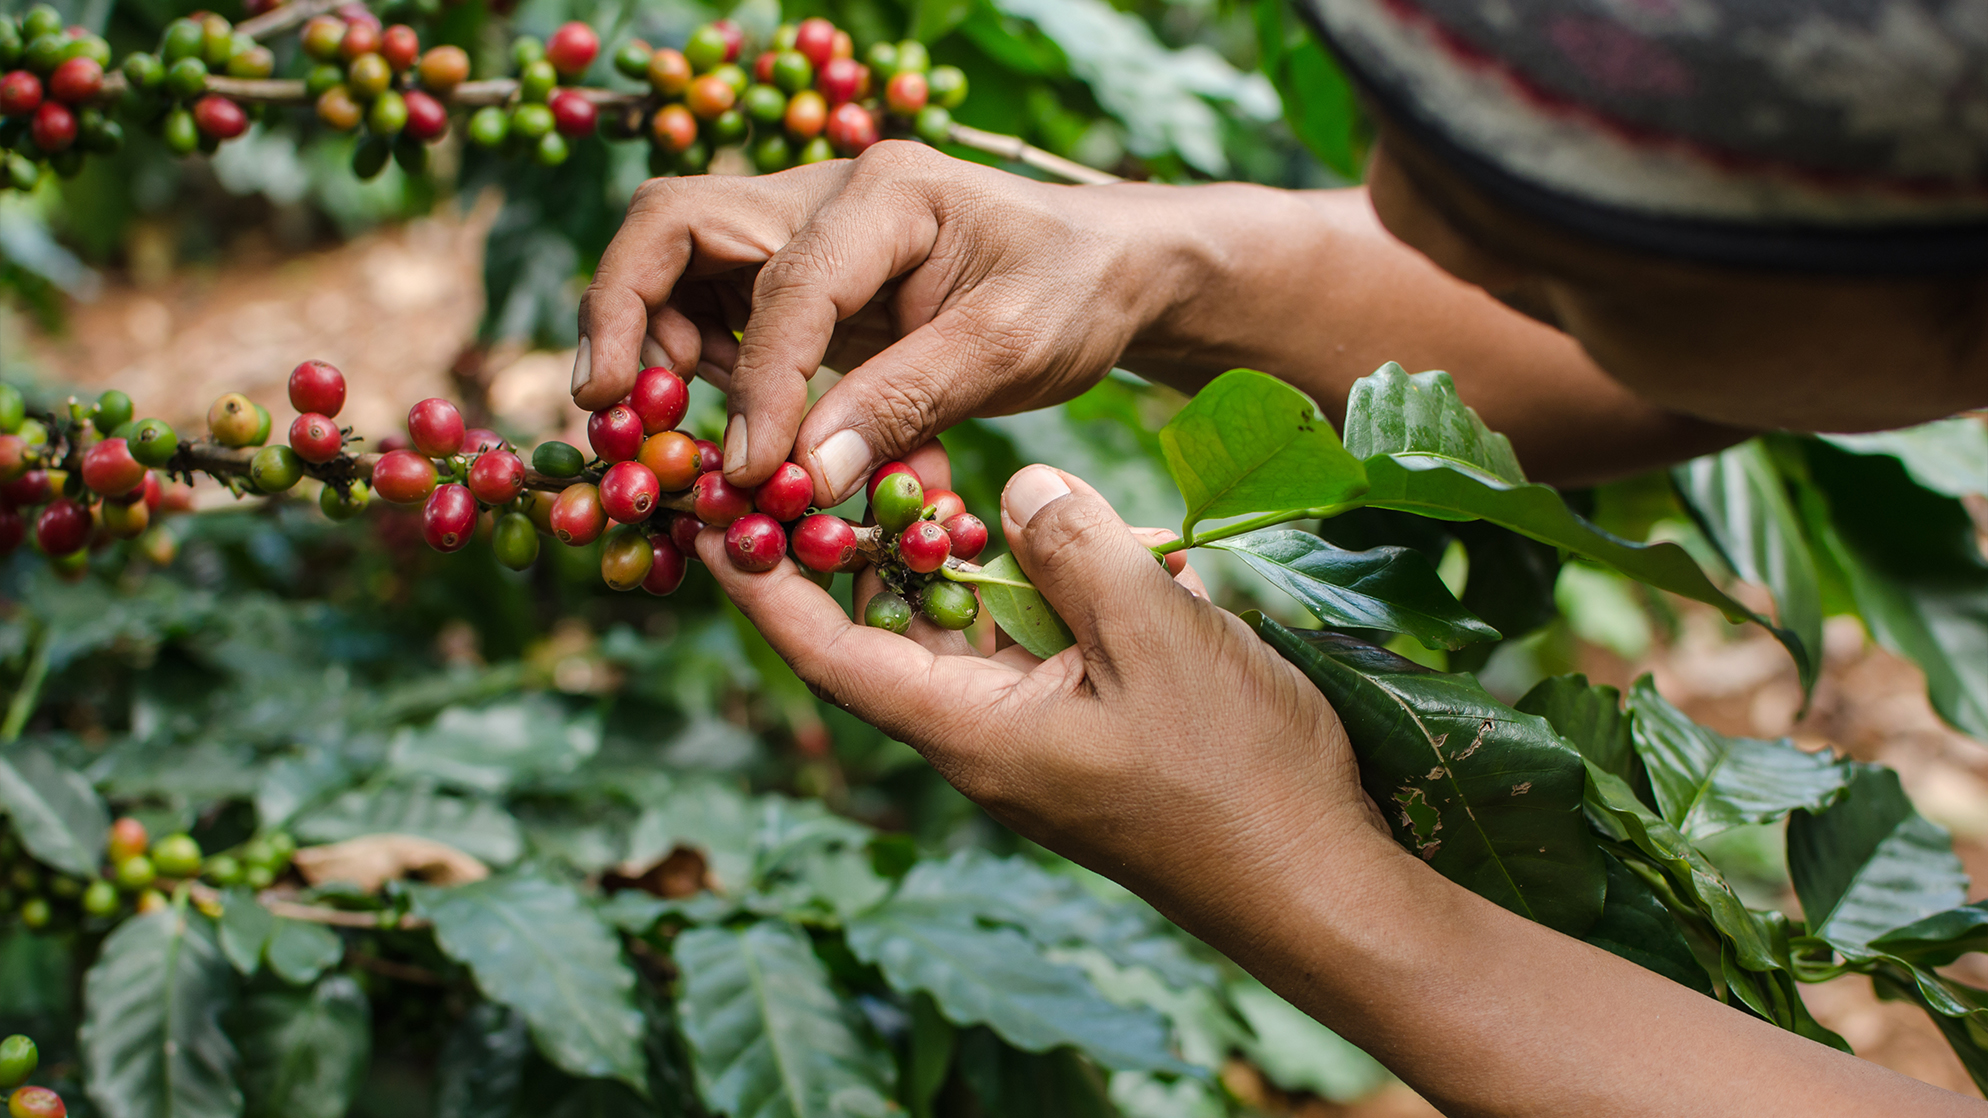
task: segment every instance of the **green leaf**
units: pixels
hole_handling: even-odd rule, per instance
[[[265,955],[272,971],[286,982],[298,986],[311,984],[326,970],[340,961],[344,953],[344,942],[335,931],[321,924],[278,917],[267,941]]]
[[[909,1049],[900,1078],[900,1098],[915,1118],[933,1118],[933,1105],[951,1070],[957,1047],[957,1032],[929,995],[919,994],[911,999]]]
[[[464,886],[412,889],[415,912],[433,922],[437,943],[447,956],[470,967],[479,988],[488,998],[513,1008],[525,1018],[541,1052],[556,1065],[577,1077],[618,1079],[639,1092],[646,1090],[642,1050],[643,1020],[632,999],[636,978],[622,957],[619,941],[572,886],[530,876],[497,876]]]
[[[1861,434],[1832,434],[1818,436],[1821,440],[1841,450],[1864,455],[1888,455],[1896,458],[1920,486],[1951,497],[1988,494],[1988,426],[1977,416],[1958,416],[1904,429]]]
[[[1295,633],[1253,612],[1247,617],[1266,640],[1317,684],[1340,716],[1359,761],[1363,785],[1390,820],[1396,839],[1450,879],[1507,908],[1568,934],[1581,935],[1601,913],[1605,890],[1605,865],[1582,816],[1583,764],[1580,755],[1559,739],[1545,719],[1519,713],[1493,699],[1472,676],[1434,673],[1377,648],[1331,633]]]
[[[1017,1048],[1038,1053],[1065,1046],[1079,1049],[1107,1067],[1124,1070],[1186,1070],[1168,1051],[1165,1020],[1150,1010],[1120,1007],[1101,996],[1079,967],[1049,961],[1035,944],[1012,928],[982,926],[971,911],[941,900],[896,897],[847,923],[848,947],[857,958],[879,967],[893,988],[904,994],[929,993],[950,1022],[962,1026],[986,1024]]]
[[[265,947],[276,925],[276,918],[259,902],[251,891],[243,888],[234,888],[227,891],[222,898],[223,911],[218,924],[218,942],[223,954],[243,976],[253,975],[259,968]]]
[[[720,889],[737,894],[749,888],[753,882],[755,837],[759,821],[751,800],[734,788],[713,782],[699,782],[672,789],[662,802],[644,809],[629,837],[629,864],[646,867],[668,856],[678,845],[700,851]]]
[[[557,702],[540,695],[474,708],[448,707],[427,728],[404,728],[395,734],[389,750],[388,767],[393,771],[478,792],[503,792],[521,781],[573,771],[598,751],[601,739],[600,723],[594,718],[570,718]]]
[[[1548,678],[1536,685],[1514,705],[1520,712],[1545,718],[1565,741],[1573,745],[1589,763],[1634,785],[1638,766],[1631,735],[1631,716],[1622,708],[1620,692],[1612,686],[1590,685],[1584,675],[1572,674]]]
[[[1936,913],[1886,933],[1871,941],[1870,947],[1887,955],[1918,966],[1943,966],[1951,963],[1967,952],[1988,950],[1988,900]]]
[[[1687,508],[1739,577],[1766,588],[1773,594],[1779,625],[1775,633],[1795,656],[1803,689],[1811,689],[1821,668],[1823,612],[1818,569],[1780,470],[1765,445],[1757,438],[1715,455],[1700,457],[1675,468],[1671,476]]]
[[[459,1021],[444,1044],[436,1069],[435,1118],[511,1118],[515,1111],[522,1074],[530,1054],[530,1036],[524,1019],[498,1003],[478,1002]]]
[[[1449,591],[1428,561],[1415,551],[1401,547],[1383,547],[1365,551],[1343,551],[1311,533],[1288,529],[1268,529],[1216,542],[1210,546],[1234,552],[1269,582],[1295,597],[1325,626],[1374,629],[1411,635],[1430,648],[1458,648],[1472,642],[1499,639],[1500,634],[1466,610]]]
[[[1112,1104],[1105,1078],[1072,1050],[1062,1049],[1040,1054],[1019,1050],[1005,1043],[987,1028],[966,1029],[960,1036],[958,1063],[960,1071],[987,1118],[1116,1118],[1118,1111]]]
[[[1873,975],[1873,983],[1881,997],[1908,1000],[1920,1006],[1939,1029],[1979,1090],[1988,1092],[1988,1031],[1977,1017],[1944,1014],[1926,995],[1917,981],[1920,972],[1901,967],[1880,966]]]
[[[1346,451],[1364,461],[1383,454],[1435,455],[1461,462],[1501,480],[1521,485],[1526,479],[1506,436],[1491,431],[1472,408],[1462,404],[1449,373],[1434,370],[1410,376],[1396,363],[1390,361],[1375,372],[1354,382],[1349,395],[1343,435]]]
[[[35,859],[73,876],[94,877],[101,864],[110,817],[102,801],[86,777],[57,763],[41,749],[21,745],[0,756],[0,806],[4,806],[15,834]]]
[[[522,852],[523,840],[515,819],[493,801],[442,793],[424,784],[395,784],[377,788],[358,789],[342,794],[323,807],[306,812],[293,823],[292,830],[303,842],[330,843],[373,834],[407,834],[439,841],[498,867],[515,862]]]
[[[85,979],[85,1018],[79,1037],[86,1087],[105,1118],[236,1118],[244,1100],[233,1078],[237,1055],[219,1020],[234,1000],[236,977],[215,943],[208,921],[199,914],[172,909],[127,919],[110,934]]]
[[[1388,1073],[1377,1061],[1254,979],[1246,978],[1229,984],[1226,994],[1252,1034],[1240,1045],[1245,1054],[1277,1086],[1291,1092],[1308,1091],[1335,1103],[1349,1103],[1367,1095],[1387,1081]]]
[[[1736,826],[1771,822],[1796,809],[1821,810],[1837,798],[1850,780],[1850,768],[1827,751],[1810,752],[1799,749],[1790,739],[1767,740],[1726,737],[1697,724],[1662,698],[1647,674],[1633,684],[1628,699],[1633,740],[1645,768],[1661,814],[1688,839],[1698,842]]]
[[[76,946],[74,937],[39,934],[16,923],[0,932],[0,1016],[13,1020],[41,1018],[63,1020],[72,1019],[75,986]]]
[[[1796,811],[1789,820],[1787,841],[1790,875],[1812,935],[1822,937],[1848,956],[1886,933],[1963,903],[1968,880],[1946,831],[1917,814],[1894,772],[1881,766],[1855,764],[1845,796],[1823,812]]]
[[[1301,392],[1263,373],[1238,369],[1225,373],[1204,387],[1160,432],[1160,445],[1168,468],[1187,506],[1182,536],[1192,540],[1194,525],[1202,521],[1284,510],[1300,510],[1343,505],[1367,488],[1360,462],[1345,449],[1334,430]]]
[[[1075,643],[1067,627],[1042,595],[1032,586],[1012,554],[1004,554],[984,565],[973,580],[979,591],[981,601],[1000,628],[1031,654],[1046,659]]]
[[[892,1065],[889,1053],[873,1040],[829,984],[828,975],[803,932],[785,922],[763,921],[744,928],[693,928],[676,937],[672,952],[684,979],[678,1010],[704,1100],[714,1110],[740,1118],[839,1118],[844,1115],[878,1118],[896,1109],[890,1100]]]
[[[346,975],[333,975],[307,990],[269,990],[249,997],[231,1019],[234,1034],[240,1038],[243,1089],[249,1118],[345,1118],[369,1067],[372,1040],[369,1002],[355,981]]]
[[[1712,988],[1704,967],[1700,964],[1674,918],[1650,886],[1614,856],[1606,856],[1608,865],[1608,890],[1602,914],[1584,940],[1679,983],[1710,995]]]

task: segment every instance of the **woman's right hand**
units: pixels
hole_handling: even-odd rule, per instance
[[[920,144],[884,141],[861,156],[759,177],[656,178],[642,185],[583,299],[573,394],[581,408],[603,408],[627,394],[640,367],[656,363],[705,375],[729,392],[725,472],[735,484],[757,484],[790,457],[809,470],[822,508],[846,498],[878,464],[908,452],[965,417],[1022,411],[1071,399],[1101,379],[1144,326],[1165,314],[1187,271],[1166,261],[1155,188],[1140,186],[1071,187],[1045,184],[948,157]],[[806,382],[824,362],[848,373],[809,409]]]

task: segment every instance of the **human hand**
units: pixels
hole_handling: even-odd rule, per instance
[[[876,465],[909,452],[964,417],[1028,410],[1077,396],[1109,370],[1140,328],[1163,312],[1169,275],[1154,258],[1154,239],[1134,224],[1148,187],[1057,187],[946,157],[921,144],[883,142],[855,160],[824,163],[766,176],[665,178],[643,184],[582,301],[573,394],[582,408],[601,409],[627,394],[640,367],[655,364],[705,376],[729,392],[724,471],[735,484],[754,485],[791,457],[810,471],[819,507],[834,505],[856,489]],[[848,373],[809,410],[806,382],[824,362]]]

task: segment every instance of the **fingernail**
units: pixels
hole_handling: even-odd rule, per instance
[[[831,492],[839,496],[850,490],[870,467],[872,460],[872,452],[867,442],[859,432],[852,428],[835,433],[818,445],[813,454],[818,470]]]
[[[584,336],[579,339],[571,384],[571,392],[577,394],[592,380],[590,339]]]
[[[723,465],[725,473],[730,473],[745,467],[748,460],[748,440],[746,418],[741,414],[735,414],[729,420],[725,435],[723,449]]]
[[[1029,467],[1018,473],[1010,482],[1004,496],[1004,504],[1012,520],[1024,529],[1040,509],[1049,502],[1070,494],[1070,488],[1052,468],[1038,465]]]
[[[644,368],[655,367],[659,366],[673,369],[668,355],[661,345],[652,338],[645,337],[641,347],[640,358]]]

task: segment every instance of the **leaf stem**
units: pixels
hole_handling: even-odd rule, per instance
[[[1201,533],[1194,532],[1194,520],[1185,525],[1184,537],[1152,548],[1153,553],[1161,556],[1190,548],[1200,547],[1216,541],[1284,523],[1310,519],[1327,519],[1361,506],[1361,501],[1350,501],[1324,507],[1279,510]]]
[[[987,574],[983,568],[972,564],[956,561],[949,561],[938,570],[942,576],[952,581],[971,584],[1003,586],[1020,589],[1035,589],[1030,582]]]
[[[39,695],[49,667],[51,638],[45,628],[37,637],[34,648],[20,683],[9,704],[4,723],[0,723],[0,744],[12,743],[20,737],[27,721],[38,703]]]

